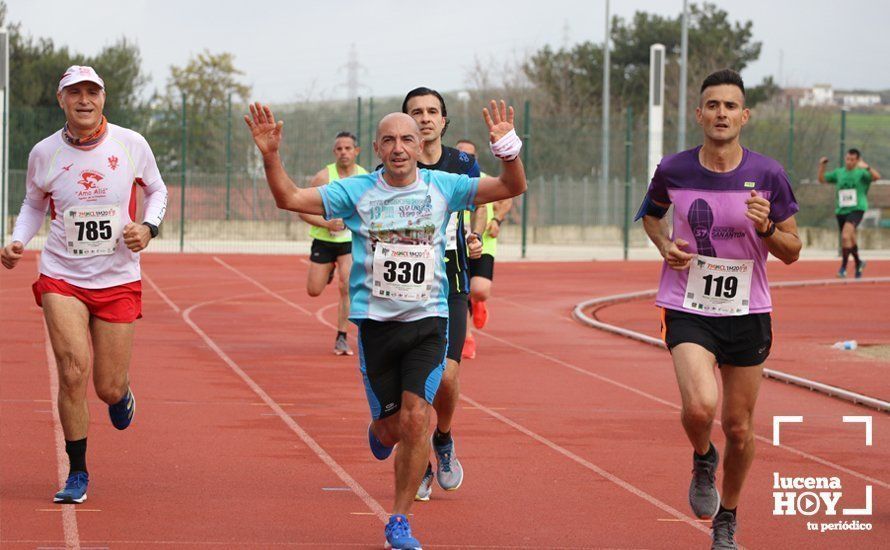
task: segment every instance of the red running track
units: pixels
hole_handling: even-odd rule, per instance
[[[50,503],[58,482],[58,462],[51,399],[51,381],[41,317],[28,288],[36,270],[34,254],[2,277],[0,327],[4,335],[0,368],[0,546],[4,548],[381,548],[383,521],[392,497],[392,465],[371,459],[364,436],[369,416],[355,358],[332,357],[335,291],[313,300],[304,293],[306,260],[276,256],[154,255],[145,256],[145,317],[138,325],[131,376],[139,407],[134,426],[122,433],[110,427],[103,405],[91,394],[90,470],[92,478],[88,502],[75,508]],[[467,477],[459,492],[434,491],[432,501],[415,505],[413,527],[427,548],[709,548],[707,524],[690,519],[686,499],[691,454],[678,419],[679,396],[666,352],[584,327],[570,319],[572,307],[587,298],[654,287],[659,269],[655,262],[499,263],[489,326],[479,336],[479,358],[465,363],[462,376],[463,397],[454,432]],[[765,381],[757,410],[758,453],[741,503],[739,541],[748,548],[878,548],[887,537],[890,483],[887,416],[784,384]],[[844,488],[840,506],[863,507],[866,484],[873,487],[872,517],[773,516],[773,471],[785,476],[839,476]],[[807,521],[858,520],[873,524],[872,532],[808,532]],[[770,268],[775,279],[806,279],[829,263]],[[805,423],[783,427],[781,448],[771,445],[773,415],[803,415]],[[872,415],[874,446],[864,447],[863,424],[843,424],[843,415]],[[793,333],[777,322],[776,341],[793,340]],[[831,309],[818,314],[833,320]],[[718,428],[713,439],[723,445]]]

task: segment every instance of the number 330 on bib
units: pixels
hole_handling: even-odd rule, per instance
[[[377,297],[409,301],[422,301],[429,299],[434,278],[434,248],[430,245],[387,244],[378,241],[375,251],[373,265],[373,296]]]

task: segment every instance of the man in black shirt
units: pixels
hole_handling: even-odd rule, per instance
[[[479,257],[482,247],[481,236],[474,234],[466,236],[463,212],[455,212],[449,222],[446,249],[446,272],[449,284],[449,312],[447,364],[433,404],[437,417],[437,426],[432,438],[433,448],[437,459],[436,480],[443,489],[451,491],[458,489],[463,481],[463,468],[455,454],[451,430],[453,417],[459,397],[459,369],[466,334],[469,284],[468,255]],[[442,138],[448,127],[447,111],[444,100],[437,91],[423,87],[408,92],[402,106],[402,111],[414,118],[420,128],[423,141],[423,150],[418,163],[419,167],[476,177],[480,177],[480,169],[475,157],[453,148],[442,145]],[[433,471],[431,462],[414,499],[424,501],[429,500],[432,488]]]

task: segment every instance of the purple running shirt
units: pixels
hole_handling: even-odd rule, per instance
[[[681,238],[689,243],[686,252],[723,259],[754,260],[748,308],[750,314],[771,312],[771,300],[766,272],[768,249],[763,239],[757,236],[753,222],[745,216],[747,209],[746,201],[753,190],[770,202],[770,221],[781,222],[794,215],[799,209],[788,178],[782,166],[775,160],[744,148],[742,160],[737,169],[724,173],[711,172],[699,163],[699,147],[664,157],[656,170],[648,190],[648,197],[656,202],[673,204],[673,231],[671,239]],[[671,269],[664,262],[656,302],[657,306],[709,316],[723,315],[684,307],[689,270],[677,271]]]

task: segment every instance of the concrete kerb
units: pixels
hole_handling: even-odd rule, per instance
[[[592,310],[594,314],[600,308],[619,303],[638,299],[655,297],[657,290],[652,289],[642,291],[595,298],[577,304],[573,311],[573,317],[584,325],[645,343],[666,350],[666,345],[662,340],[634,331],[599,321],[585,312]],[[890,402],[886,401],[780,371],[764,368],[763,377],[795,385],[830,396],[884,412],[890,412]],[[869,279],[847,280],[832,279],[778,282],[770,284],[770,288],[788,288],[816,286],[890,283],[890,276]]]

